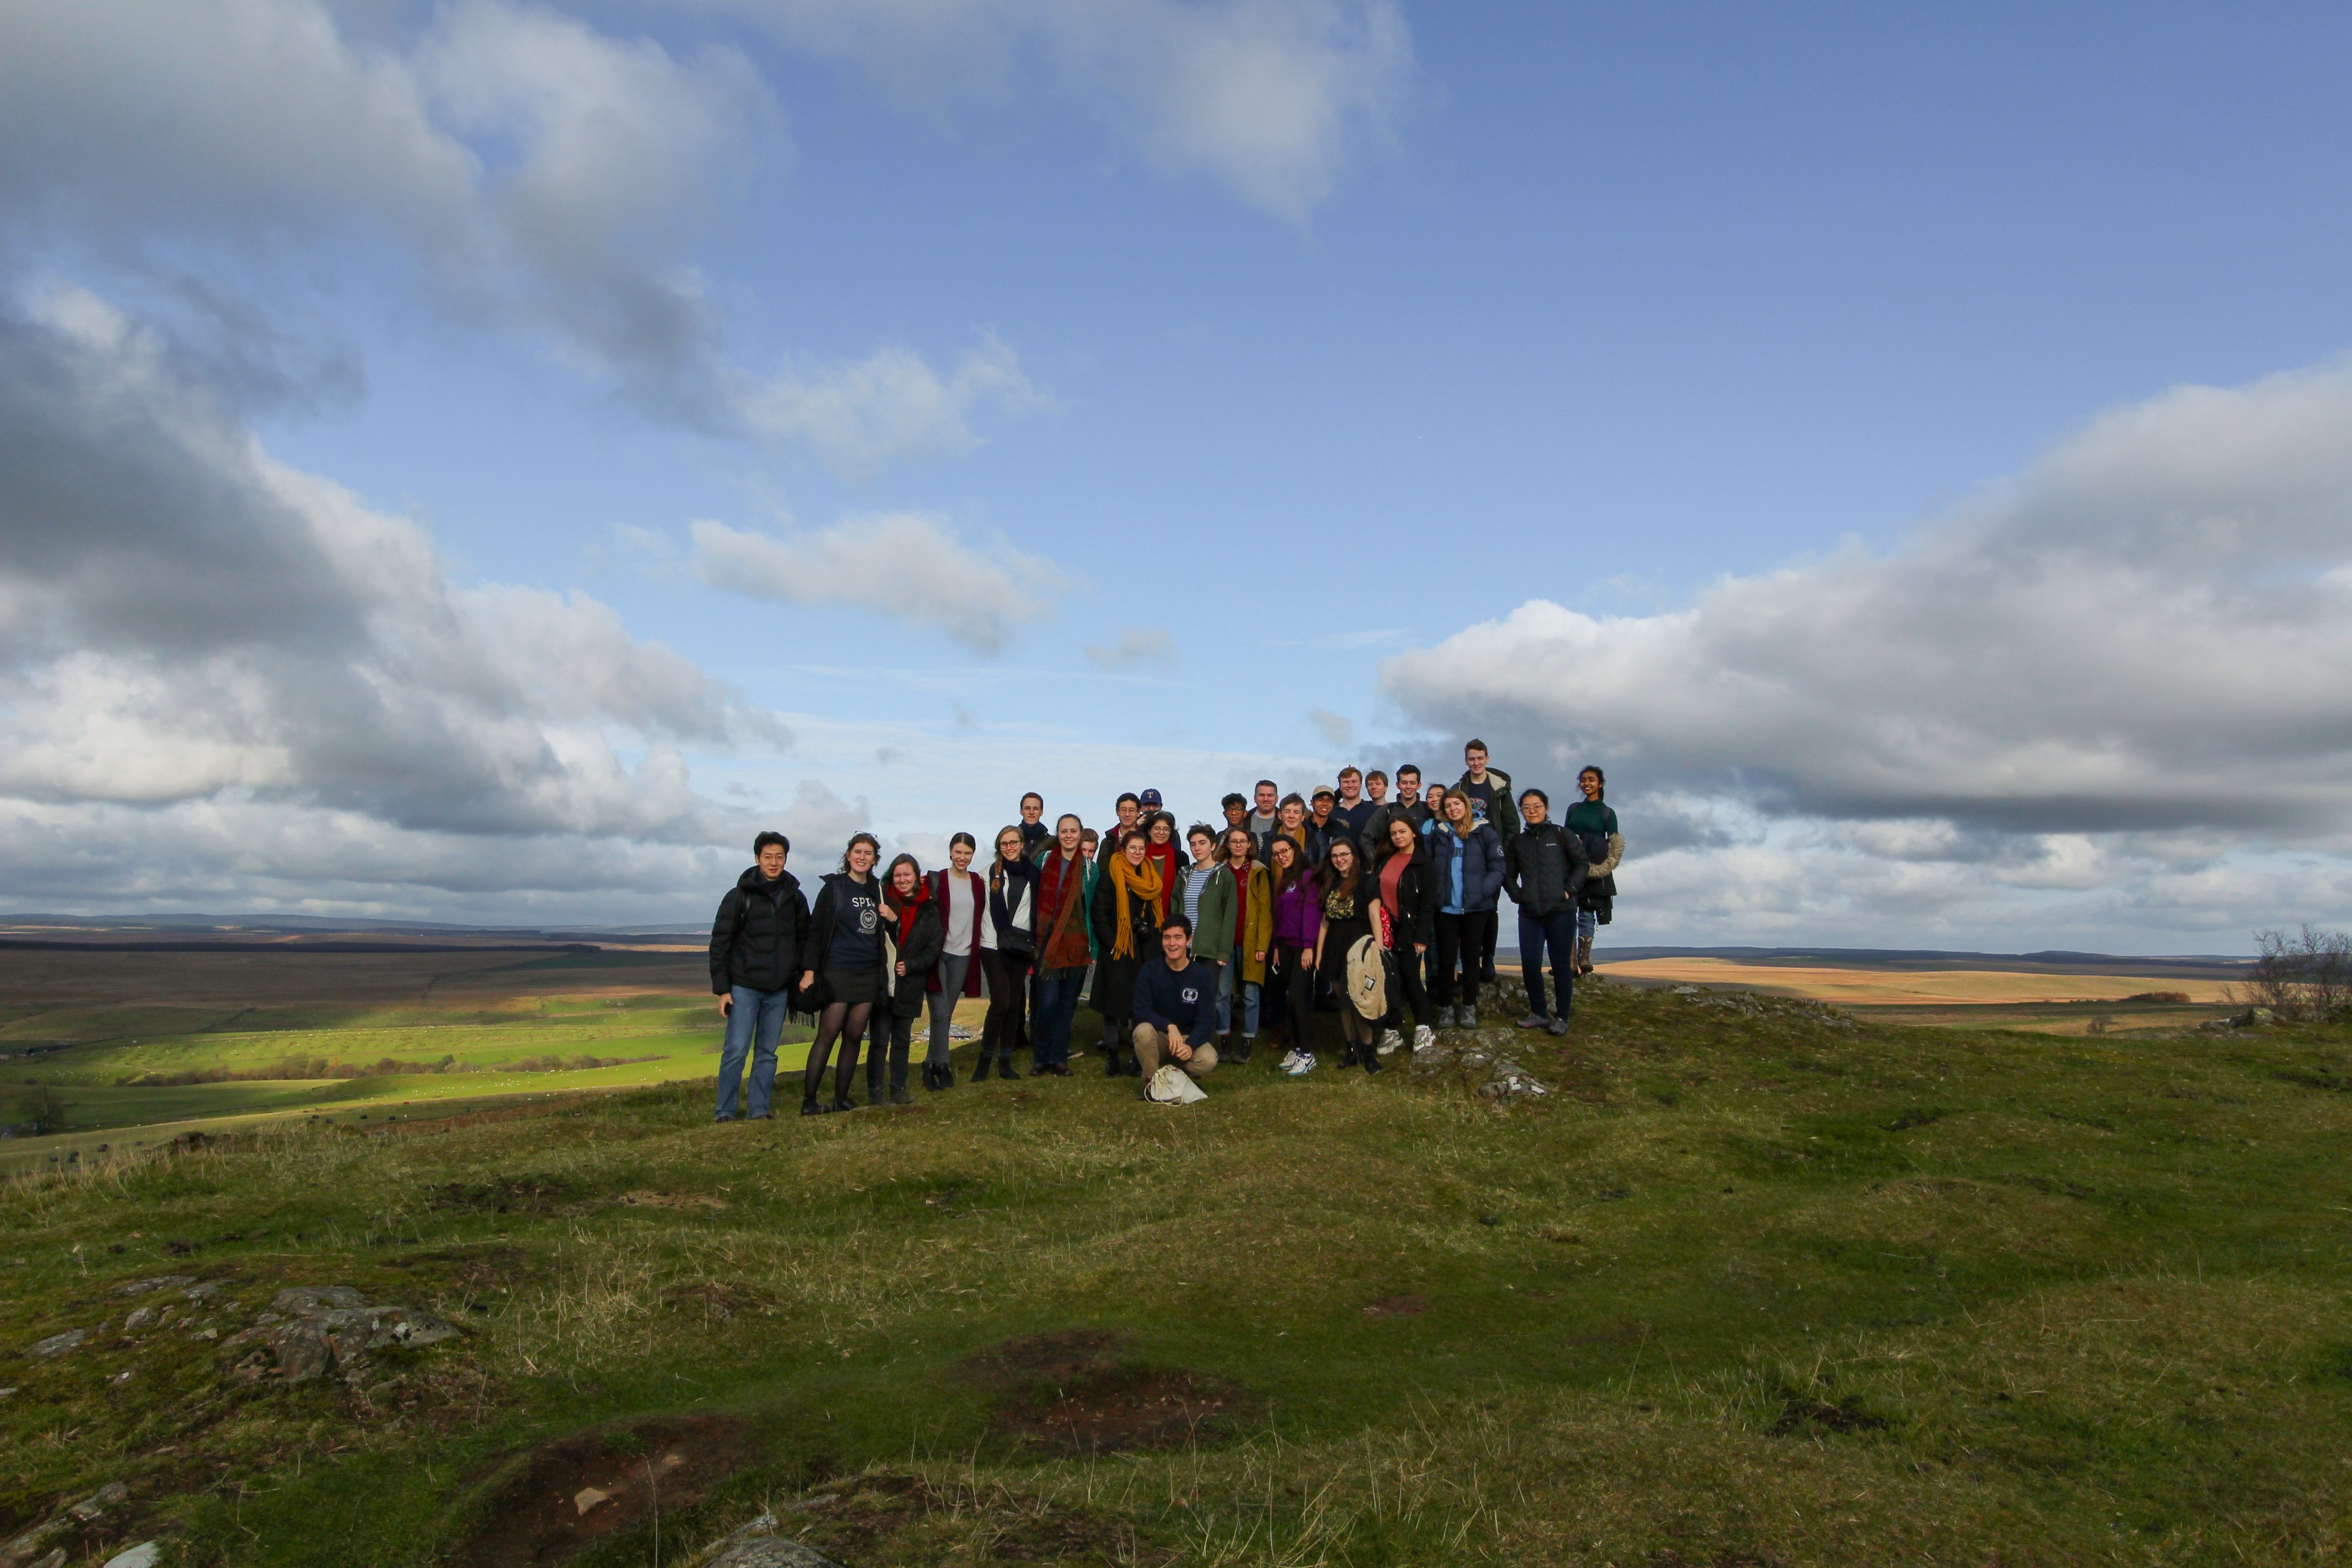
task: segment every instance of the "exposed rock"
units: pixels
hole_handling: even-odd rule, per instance
[[[130,1282],[119,1288],[118,1293],[124,1296],[137,1296],[165,1289],[188,1287],[196,1284],[194,1277],[181,1275],[168,1275]]]
[[[224,1350],[246,1344],[257,1347],[233,1368],[231,1375],[247,1383],[272,1376],[288,1383],[303,1381],[340,1369],[350,1381],[358,1381],[366,1352],[389,1348],[423,1348],[455,1336],[457,1328],[429,1312],[396,1305],[369,1306],[361,1293],[348,1287],[293,1288],[278,1293],[272,1306],[295,1315],[282,1319],[277,1311],[261,1313],[251,1327],[222,1342]]]
[[[38,1553],[79,1523],[88,1524],[103,1517],[109,1509],[128,1500],[129,1490],[122,1483],[112,1481],[0,1545],[0,1563],[14,1568],[20,1564],[41,1568],[66,1561],[66,1552],[60,1547],[36,1560]]]
[[[280,1290],[272,1300],[271,1308],[280,1312],[307,1315],[329,1309],[357,1309],[367,1305],[364,1296],[351,1287],[330,1286],[326,1287],[297,1287]]]
[[[120,1482],[110,1482],[81,1500],[71,1505],[67,1511],[77,1520],[87,1523],[101,1517],[108,1509],[128,1500],[130,1494],[126,1486]]]
[[[219,1296],[222,1287],[218,1281],[206,1281],[185,1288],[181,1294],[191,1302],[199,1302],[212,1300]]]
[[[68,1559],[67,1551],[62,1548],[57,1548],[33,1564],[30,1568],[63,1568]]]
[[[28,1354],[35,1359],[47,1359],[62,1354],[80,1345],[86,1338],[88,1331],[75,1327],[43,1340],[31,1346]]]
[[[155,1568],[161,1558],[161,1544],[151,1540],[134,1546],[107,1560],[104,1568]]]
[[[1481,1096],[1501,1104],[1546,1096],[1550,1092],[1549,1087],[1512,1064],[1505,1063],[1496,1076],[1481,1085],[1478,1091]]]
[[[70,1517],[61,1512],[0,1544],[0,1564],[28,1564],[53,1541],[70,1527]]]
[[[841,1568],[841,1565],[805,1544],[774,1534],[779,1526],[774,1514],[764,1512],[691,1561],[693,1568]]]
[[[137,1332],[154,1321],[156,1316],[155,1309],[149,1307],[143,1307],[131,1311],[124,1323],[124,1332],[129,1333]]]

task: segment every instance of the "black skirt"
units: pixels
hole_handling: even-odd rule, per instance
[[[832,1003],[855,1005],[875,1002],[882,996],[881,969],[846,970],[826,968],[822,973]]]

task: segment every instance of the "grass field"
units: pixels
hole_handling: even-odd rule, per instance
[[[1856,1021],[1802,1003],[1598,986],[1565,1042],[1486,1032],[1553,1092],[1503,1109],[1473,1092],[1484,1068],[1281,1078],[1259,1064],[1217,1074],[1202,1106],[1164,1110],[1099,1077],[964,1086],[904,1110],[713,1128],[700,1081],[387,1125],[286,1120],[229,1141],[175,1144],[0,1186],[0,1531],[25,1526],[110,1479],[130,1490],[76,1548],[160,1536],[176,1563],[674,1564],[764,1506],[850,1568],[1012,1562],[1165,1564],[2320,1563],[2345,1552],[2352,1431],[2351,1030],[2306,1027],[2084,1040]],[[383,1352],[363,1381],[243,1384],[191,1321],[230,1331],[283,1286],[332,1284],[446,1315],[464,1331],[432,1350]],[[170,1272],[215,1283],[235,1304],[131,1333],[122,1284]],[[89,1338],[49,1360],[24,1348],[74,1327]]]

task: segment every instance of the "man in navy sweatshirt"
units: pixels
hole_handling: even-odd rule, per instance
[[[1161,955],[1146,963],[1135,982],[1132,1042],[1147,1089],[1164,1056],[1197,1079],[1213,1070],[1219,1061],[1214,1047],[1218,966],[1192,961],[1190,954],[1191,923],[1181,912],[1171,912],[1160,929]]]

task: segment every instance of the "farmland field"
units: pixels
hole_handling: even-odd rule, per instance
[[[418,1105],[399,1121],[282,1105],[231,1137],[150,1141],[0,1184],[0,1533],[47,1531],[90,1563],[130,1540],[163,1541],[171,1563],[682,1565],[760,1513],[851,1568],[1004,1563],[1224,1565],[2326,1563],[2352,1538],[2352,1028],[2301,1025],[2087,1039],[1874,1022],[1798,999],[1606,984],[1583,989],[1565,1041],[1489,1025],[1381,1075],[1220,1068],[1198,1107],[1140,1105],[1124,1079],[966,1083],[903,1110],[713,1127],[690,962],[618,975],[474,967],[417,996],[366,995],[340,1026],[313,997],[209,1037],[199,1027],[75,1045],[38,1068],[117,1076],[191,1062],[267,1062],[308,1030],[314,1054],[357,1053],[342,1028],[408,1055],[499,1063],[501,1052],[667,1053],[677,1081],[571,1093],[600,1069],[533,1075],[542,1099]],[[439,1343],[297,1355],[272,1305],[332,1288],[455,1327]],[[1494,1096],[1507,1068],[1546,1091]],[[66,1505],[122,1487],[82,1521]]]
[[[699,948],[611,947],[577,943],[216,940],[176,942],[170,952],[122,938],[81,945],[0,947],[0,1125],[50,1128],[47,1135],[0,1140],[0,1171],[136,1146],[191,1130],[219,1133],[285,1118],[358,1121],[479,1108],[508,1099],[616,1089],[714,1076],[720,1029]],[[796,1070],[809,1031],[788,1026],[781,1059]]]

